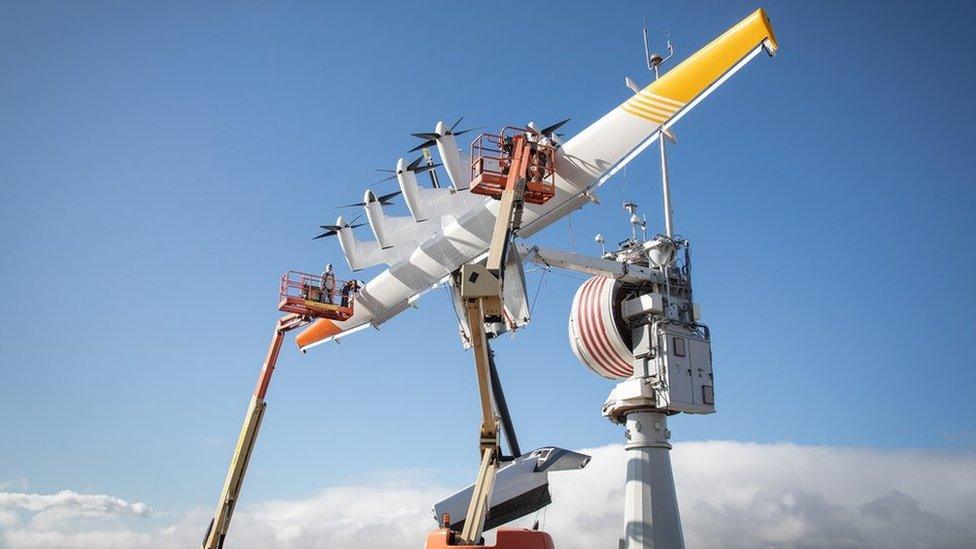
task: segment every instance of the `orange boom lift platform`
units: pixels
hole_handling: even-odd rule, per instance
[[[471,148],[471,193],[487,196],[501,200],[504,191],[522,185],[522,197],[524,201],[533,204],[543,204],[555,195],[555,148],[550,144],[547,137],[526,132],[524,128],[505,127],[499,134],[481,134],[473,142]]]

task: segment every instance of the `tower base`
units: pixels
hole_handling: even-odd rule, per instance
[[[649,379],[635,376],[619,383],[604,404],[602,413],[614,423],[625,425],[627,459],[624,510],[624,533],[619,544],[620,549],[684,549],[684,543],[670,458],[670,432],[667,425],[667,412],[656,408],[654,387]]]
[[[645,409],[626,412],[627,462],[624,514],[624,536],[620,541],[621,549],[684,549],[684,543],[669,453],[672,447],[668,442],[670,434],[667,428],[667,417],[665,413]]]

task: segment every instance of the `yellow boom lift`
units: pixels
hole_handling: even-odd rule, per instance
[[[491,366],[485,324],[503,319],[502,287],[506,252],[515,232],[519,229],[524,202],[543,204],[555,194],[554,175],[555,148],[546,135],[531,128],[506,128],[499,134],[484,134],[478,137],[472,146],[472,193],[490,196],[500,201],[486,264],[476,263],[463,265],[456,275],[464,307],[475,364],[482,415],[479,442],[481,462],[462,530],[457,535],[448,528],[450,517],[444,517],[445,527],[428,534],[426,549],[439,549],[460,545],[481,547],[484,526],[501,453],[499,445],[499,419],[494,410]],[[540,531],[519,530],[507,532],[496,541],[496,549],[552,548],[552,539],[548,534]]]
[[[268,351],[260,372],[255,390],[251,398],[229,467],[215,513],[206,532],[202,546],[205,549],[221,549],[228,531],[233,513],[240,494],[249,461],[258,436],[266,405],[265,399],[286,333],[306,325],[314,318],[324,318],[344,320],[352,316],[355,294],[358,290],[358,283],[354,281],[327,284],[323,277],[306,273],[290,271],[281,276],[279,310],[287,313],[277,321]],[[336,288],[340,288],[340,297],[336,295]]]

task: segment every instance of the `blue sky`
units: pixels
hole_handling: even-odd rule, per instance
[[[640,35],[642,15],[658,43],[667,27],[682,59],[758,6],[735,1],[694,5],[654,3],[531,5],[520,8],[525,23],[485,4],[251,5],[0,2],[0,416],[0,480],[24,479],[39,493],[68,489],[119,494],[169,510],[213,505],[275,318],[276,280],[285,269],[315,270],[342,257],[335,242],[311,241],[316,225],[335,221],[335,205],[358,201],[365,187],[417,142],[408,135],[464,114],[466,124],[548,123],[572,116],[567,134],[575,133],[628,97],[624,75],[643,81]],[[767,7],[782,48],[776,59],[757,58],[675,127],[680,143],[670,150],[677,229],[694,243],[696,293],[712,331],[719,414],[672,420],[675,441],[723,439],[820,445],[971,450],[974,444],[974,228],[974,7],[966,3],[770,3]],[[299,356],[290,341],[281,359],[245,491],[246,499],[293,497],[380,471],[409,470],[455,486],[469,482],[476,463],[477,402],[471,360],[459,345],[447,296],[438,291],[389,324]],[[619,442],[622,433],[598,414],[611,384],[586,371],[568,349],[565,321],[579,277],[532,272],[529,288],[542,287],[531,328],[496,345],[501,372],[524,448],[552,444],[574,448]],[[622,200],[637,200],[653,228],[661,226],[656,158],[647,153],[602,189],[602,203],[572,216],[577,249],[594,251],[593,234],[623,235]],[[569,248],[570,227],[560,222],[534,241]]]

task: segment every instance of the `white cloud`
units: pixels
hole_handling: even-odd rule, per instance
[[[885,450],[709,441],[677,444],[672,454],[682,520],[688,547],[963,547],[976,545],[976,455],[938,452]],[[622,526],[622,487],[625,453],[617,446],[592,449],[593,461],[580,475],[553,477],[553,505],[549,512],[546,528],[555,534],[560,549],[610,546],[606,540],[616,539]]]
[[[961,547],[976,546],[976,455],[943,452],[905,451],[709,441],[677,444],[672,454],[687,546],[698,547]],[[239,508],[227,546],[236,548],[373,547],[416,548],[434,524],[429,510],[433,502],[451,491],[448,487],[415,484],[330,487],[309,498],[260,502]],[[0,494],[0,541],[13,549],[83,547],[87,549],[145,547],[171,548],[198,546],[209,517],[209,508],[191,511],[162,528],[104,521],[105,516],[143,516],[149,508],[107,496],[87,496],[70,493],[73,497]],[[552,474],[554,503],[545,514],[545,528],[553,534],[560,549],[614,547],[622,525],[622,484],[625,453],[618,445],[585,450],[595,458],[584,471]],[[73,510],[76,520],[56,522],[36,520],[52,507]]]
[[[119,514],[129,514],[139,516],[148,516],[152,511],[143,503],[131,503],[122,499],[106,495],[79,494],[68,489],[55,494],[47,495],[22,493],[0,492],[0,509],[7,510],[22,510],[37,514],[44,513],[57,513],[63,516],[71,516],[82,515],[89,516]]]
[[[132,503],[116,497],[97,494],[81,494],[67,490],[54,494],[0,492],[0,538],[12,547],[78,547],[82,546],[105,547],[136,547],[133,537],[137,533],[120,530],[117,521],[121,516],[148,517],[152,510],[142,502]],[[70,531],[75,531],[75,543],[69,543],[64,540]],[[102,531],[97,530],[106,520],[110,529]]]

